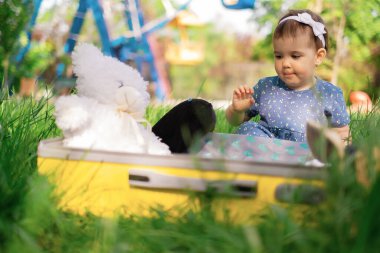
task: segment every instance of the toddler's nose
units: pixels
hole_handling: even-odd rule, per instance
[[[290,66],[290,62],[287,58],[283,58],[282,65],[283,68],[289,68]]]

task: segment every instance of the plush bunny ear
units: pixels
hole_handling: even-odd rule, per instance
[[[91,44],[85,43],[81,43],[76,46],[72,54],[73,71],[77,76],[90,75],[93,73],[97,73],[101,69],[103,58],[104,57],[102,53],[98,48]]]

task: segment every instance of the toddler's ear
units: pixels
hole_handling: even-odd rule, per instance
[[[319,48],[316,53],[316,58],[315,62],[316,66],[320,65],[326,56],[327,55],[327,51],[323,48]]]

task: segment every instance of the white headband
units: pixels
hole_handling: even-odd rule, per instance
[[[325,34],[326,33],[324,24],[323,24],[320,22],[315,21],[311,16],[311,15],[305,12],[303,13],[301,13],[296,16],[290,16],[283,19],[278,23],[280,24],[287,20],[295,20],[301,23],[303,23],[309,25],[312,29],[315,36],[319,38],[322,42],[323,47],[325,47],[325,40],[323,34]]]

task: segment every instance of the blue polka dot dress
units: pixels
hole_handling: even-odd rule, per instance
[[[315,86],[307,90],[298,91],[290,89],[286,85],[278,76],[262,78],[254,87],[254,95],[255,103],[246,113],[249,118],[260,115],[260,120],[258,123],[251,121],[247,121],[240,125],[236,133],[238,134],[264,137],[275,138],[299,142],[305,142],[306,121],[311,120],[316,121],[324,125],[328,124],[332,127],[342,127],[348,125],[350,121],[346,108],[346,104],[341,89],[326,81],[318,79]]]

